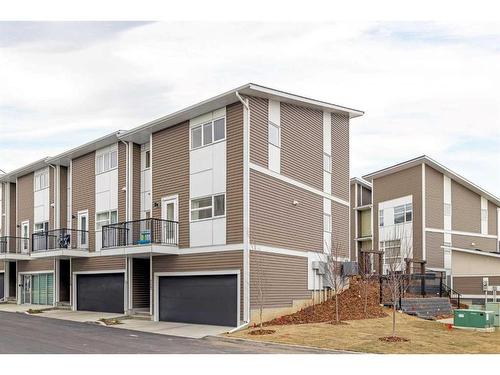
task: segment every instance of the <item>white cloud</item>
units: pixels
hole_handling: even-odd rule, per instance
[[[130,128],[249,81],[367,111],[365,116],[352,121],[352,175],[359,175],[422,154],[427,154],[492,192],[500,196],[500,152],[493,147],[483,149],[481,139],[500,144],[500,104],[497,92],[500,81],[500,48],[495,48],[500,32],[497,24],[365,23],[229,23],[179,22],[149,24],[99,36],[96,32],[78,48],[54,50],[52,41],[42,37],[28,43],[11,43],[0,49],[0,168],[12,169],[39,157],[35,149],[53,154],[114,130]],[[469,137],[475,140],[464,149],[455,147]],[[18,153],[26,144],[30,145],[30,152]]]

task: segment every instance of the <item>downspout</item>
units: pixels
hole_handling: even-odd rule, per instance
[[[128,155],[129,151],[128,149],[128,145],[125,141],[121,140],[119,141],[124,144],[126,153],[125,157],[126,165],[125,176],[126,174],[125,189],[124,187],[125,193],[125,218],[124,222],[129,220],[128,213],[129,207],[128,209],[129,204],[129,200],[128,195],[129,195],[129,191],[128,187],[129,183],[128,168],[129,170]],[[122,190],[123,192],[123,187]]]
[[[54,182],[53,190],[53,194],[54,202],[49,203],[52,208],[53,208],[54,218],[53,226],[55,226],[51,229],[60,229],[56,227],[58,223],[58,207],[56,199],[57,191],[56,185],[57,185],[56,167],[52,164],[48,164],[50,168],[54,169],[53,170]],[[49,184],[50,182],[50,173],[49,175]]]
[[[243,328],[249,324],[250,320],[250,260],[249,237],[249,228],[250,224],[249,215],[249,170],[250,172],[249,165],[250,125],[250,109],[248,99],[243,99],[238,92],[235,92],[237,98],[242,103],[244,108],[243,119],[243,287],[243,297],[244,304],[243,319],[244,323],[235,329],[236,330]]]

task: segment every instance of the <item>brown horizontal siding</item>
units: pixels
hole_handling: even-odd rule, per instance
[[[77,217],[77,213],[80,211],[88,210],[89,245],[89,251],[95,251],[95,151],[72,160],[72,214],[76,216],[72,221],[72,228],[78,228]]]
[[[162,272],[185,272],[206,271],[229,270],[240,270],[240,309],[241,317],[243,314],[243,251],[226,251],[222,252],[214,252],[198,254],[173,255],[157,256],[153,257],[153,273]]]
[[[490,238],[474,236],[461,235],[457,235],[453,234],[452,237],[452,246],[465,249],[479,249],[485,251],[496,251],[496,242],[497,242],[496,238]],[[472,245],[474,242],[475,246]]]
[[[426,266],[429,267],[444,268],[444,251],[441,247],[444,242],[444,234],[442,233],[426,232],[426,256],[427,262]]]
[[[350,163],[349,161],[349,119],[347,115],[331,113],[332,135],[332,194],[337,197],[349,201],[349,196]]]
[[[12,183],[10,185],[10,213],[9,211],[10,219],[10,225],[9,232],[11,236],[15,236],[16,234],[16,206],[17,202],[16,195],[17,187],[16,189],[16,184]]]
[[[5,261],[0,261],[0,271],[4,271],[5,269]]]
[[[126,175],[127,153],[127,146],[120,141],[118,144],[118,205],[117,207],[118,211],[118,221],[122,222],[126,220],[126,192],[122,189],[126,187]]]
[[[226,147],[227,151],[226,172],[226,244],[243,243],[243,107],[241,103],[232,105],[226,107],[226,113],[227,142]]]
[[[372,203],[371,190],[364,187],[360,185],[361,195],[362,201],[359,202],[359,205],[367,205]]]
[[[34,179],[34,173],[30,173],[17,179],[17,193],[18,197],[17,202],[18,202],[17,215],[17,224],[19,226],[17,233],[19,237],[21,234],[21,223],[24,221],[29,220],[29,232],[31,236],[33,230],[34,224],[34,191],[33,187]]]
[[[349,211],[349,207],[334,201],[332,201],[332,243],[332,247],[331,251],[335,256],[344,257],[349,257]]]
[[[311,293],[308,289],[308,263],[307,258],[255,251],[250,251],[250,303],[251,309],[258,309],[261,305],[265,308],[286,307],[292,306],[294,300],[302,300],[311,298]]]
[[[489,285],[500,285],[500,276],[495,276],[483,275],[485,276],[463,277],[453,277],[453,289],[462,294],[484,295],[484,292],[482,288],[482,277],[489,277]]]
[[[251,241],[259,244],[299,250],[322,251],[323,247],[323,198],[319,196],[256,171],[252,170],[250,174],[250,231]],[[292,205],[294,200],[299,202],[297,206]]]
[[[133,146],[133,172],[132,170],[133,185],[132,212],[133,220],[137,220],[140,219],[140,201],[141,195],[140,197],[141,185],[141,146],[134,143]]]
[[[425,191],[426,195],[425,199],[426,209],[426,227],[432,228],[443,229],[444,227],[444,189],[443,174],[428,166],[426,166],[425,179]]]
[[[250,162],[251,162],[266,168],[268,167],[268,100],[266,99],[254,97],[249,97],[250,117]]]
[[[100,271],[123,270],[126,268],[126,258],[122,256],[99,256],[101,257],[78,258],[73,258],[72,263],[72,272]]]
[[[497,206],[492,203],[492,202],[488,201],[488,234],[493,235],[497,235],[498,225],[497,219],[498,220]]]
[[[413,207],[413,255],[415,260],[422,260],[422,166],[418,165],[410,168],[382,177],[373,180],[373,210],[374,246],[377,251],[379,248],[378,229],[379,224],[378,219],[379,215],[378,208],[378,203],[391,200],[405,196],[412,195]]]
[[[167,196],[179,194],[179,247],[185,248],[190,246],[189,231],[189,188],[190,170],[189,123],[185,122],[152,134],[152,185],[153,203],[157,203],[161,203],[161,198]],[[161,218],[161,204],[155,208],[153,204],[152,213],[154,218]]]
[[[68,203],[67,180],[67,175],[68,171],[66,167],[61,166],[60,169],[60,205],[59,209],[60,215],[60,227],[67,228],[67,207]]]
[[[43,258],[41,259],[35,259],[23,261],[17,261],[17,266],[18,272],[29,272],[46,271],[50,271],[54,270],[54,258]]]
[[[281,174],[315,188],[319,190],[323,190],[323,112],[321,111],[284,103],[280,103],[280,110],[281,142],[281,165],[280,170]]]
[[[480,233],[481,227],[481,200],[479,195],[469,190],[453,180],[451,182],[452,204],[452,230]]]

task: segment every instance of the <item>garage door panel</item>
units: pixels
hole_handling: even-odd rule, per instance
[[[189,323],[218,325],[225,326],[237,326],[238,290],[237,275],[208,275],[206,276],[170,276],[160,277],[159,282],[159,319],[163,321],[184,322]]]
[[[4,298],[4,273],[0,273],[0,299]]]
[[[77,275],[77,309],[84,311],[92,311],[118,313],[124,313],[124,274],[93,274]]]

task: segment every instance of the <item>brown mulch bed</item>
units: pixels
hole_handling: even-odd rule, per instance
[[[276,332],[275,330],[265,329],[256,329],[258,330],[254,330],[247,333],[250,335],[263,335],[272,334]]]
[[[367,311],[366,316],[364,310],[364,297],[363,286],[361,282],[354,279],[350,283],[350,287],[339,295],[339,315],[341,321],[350,320],[357,320],[375,318],[381,318],[387,316],[383,309],[379,303],[379,284],[371,281],[368,285],[368,296]],[[283,316],[264,323],[265,326],[280,325],[313,323],[330,322],[335,321],[335,299],[334,297],[324,302],[305,308],[293,314]]]
[[[404,338],[396,336],[387,336],[385,337],[380,337],[379,339],[380,341],[389,342],[407,342],[411,340]]]

